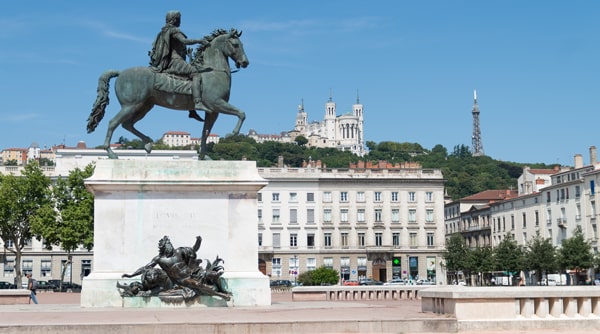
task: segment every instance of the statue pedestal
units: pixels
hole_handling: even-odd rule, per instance
[[[159,161],[151,160],[101,160],[97,162],[94,175],[86,180],[86,184],[95,194],[94,256],[92,273],[83,279],[81,298],[81,307],[124,307],[125,304],[116,287],[117,282],[131,282],[120,277],[124,273],[131,273],[151,261],[158,253],[158,242],[165,235],[169,237],[174,247],[192,246],[199,234],[203,240],[197,256],[204,261],[213,261],[217,255],[224,260],[225,272],[223,276],[233,296],[229,304],[235,306],[265,306],[271,304],[269,278],[258,271],[258,229],[256,199],[258,191],[268,183],[259,176],[254,161]]]

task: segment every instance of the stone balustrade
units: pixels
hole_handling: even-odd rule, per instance
[[[380,300],[413,300],[420,299],[420,291],[431,286],[407,285],[393,285],[387,286],[383,285],[375,286],[305,286],[292,288],[292,301],[357,301]]]
[[[422,311],[455,316],[459,320],[531,319],[600,318],[600,288],[595,286],[503,287],[470,287],[448,286],[446,287],[435,287],[421,292]]]

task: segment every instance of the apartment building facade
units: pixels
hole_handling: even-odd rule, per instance
[[[596,149],[593,145],[590,149],[590,164],[583,165],[583,157],[579,154],[575,155],[574,166],[540,170],[525,168],[519,180],[518,194],[513,191],[512,195],[485,203],[482,196],[488,191],[446,204],[445,208],[446,234],[447,238],[454,233],[460,233],[469,247],[496,246],[509,234],[520,246],[526,246],[530,240],[538,234],[542,237],[550,240],[555,247],[560,247],[563,240],[572,237],[576,228],[580,228],[585,238],[590,244],[594,253],[598,254],[598,213],[600,208],[596,195],[596,185],[600,180],[600,165],[597,161]],[[483,199],[480,201],[472,201],[477,198]]]
[[[597,234],[596,215],[593,209],[596,205],[593,187],[595,182],[596,170],[599,166],[595,159],[595,147],[590,147],[590,165],[584,165],[581,155],[575,155],[574,168],[563,168],[550,175],[550,185],[541,188],[537,191],[491,205],[493,226],[492,230],[493,244],[497,245],[509,232],[519,245],[527,245],[528,241],[538,233],[545,238],[549,238],[554,246],[560,247],[562,241],[573,236],[575,229],[579,227],[588,241],[590,241],[594,251],[597,252]]]
[[[305,168],[259,168],[259,174],[270,183],[260,191],[258,197],[259,245],[259,269],[273,279],[288,279],[293,281],[300,273],[323,266],[339,271],[341,280],[356,280],[367,278],[384,281],[397,277],[412,279],[430,279],[436,282],[445,283],[444,269],[441,265],[441,257],[444,247],[443,217],[444,181],[441,171],[436,169],[422,169],[417,166],[397,166],[392,168],[374,169],[362,168],[334,169],[320,168],[311,163]]]
[[[492,246],[492,230],[491,205],[496,202],[503,201],[512,198],[517,197],[517,192],[509,189],[503,190],[488,190],[454,201],[447,202],[445,205],[445,233],[447,238],[454,233],[461,233],[467,245],[472,248],[477,247]]]

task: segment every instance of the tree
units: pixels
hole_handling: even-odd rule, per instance
[[[447,149],[442,145],[440,144],[438,144],[434,146],[431,151],[434,154],[438,154],[445,158],[447,157],[448,153]]]
[[[467,258],[469,250],[463,238],[460,233],[454,233],[446,241],[446,248],[443,254],[443,257],[446,264],[445,265],[448,271],[455,272],[465,270],[467,266]]]
[[[307,144],[308,143],[308,139],[305,137],[301,135],[295,138],[295,142],[296,142],[298,146],[303,146]]]
[[[59,246],[67,253],[68,261],[64,263],[61,275],[61,284],[64,279],[64,275],[72,259],[72,253],[82,244],[89,252],[93,247],[93,215],[94,201],[93,194],[86,189],[84,180],[92,175],[94,171],[94,165],[89,164],[82,170],[78,168],[71,171],[67,178],[59,177],[52,191],[52,201],[40,208],[37,215],[32,220],[31,226],[32,232],[39,240],[43,239],[46,247],[51,250],[53,246]]]
[[[22,248],[32,239],[31,226],[31,222],[36,216],[40,207],[50,204],[50,188],[51,180],[44,175],[37,162],[33,162],[25,166],[21,176],[16,176],[12,174],[4,175],[0,175],[0,237],[5,241],[5,250],[15,255],[14,271],[15,270],[16,283],[20,286],[22,277],[21,266]],[[12,243],[12,248],[7,247],[8,242]]]
[[[527,243],[527,246],[525,260],[524,264],[526,269],[535,270],[536,276],[536,283],[539,283],[544,272],[552,272],[557,269],[556,248],[553,246],[550,238],[542,238],[539,232]]]
[[[559,264],[561,269],[575,269],[577,277],[580,272],[592,266],[593,262],[593,256],[590,244],[585,239],[581,227],[577,226],[574,231],[572,237],[563,240],[560,248],[558,252],[559,254]]]
[[[481,285],[483,284],[482,278],[483,280],[482,274],[491,272],[494,268],[494,264],[493,251],[491,247],[478,247],[468,251],[466,261],[466,271],[473,273],[473,274],[478,273],[478,284]]]
[[[54,161],[51,160],[47,158],[40,158],[39,161],[39,165],[42,166],[53,166],[55,165]]]
[[[523,267],[524,251],[517,243],[510,233],[507,233],[502,240],[494,250],[495,265],[495,269],[499,271],[505,271],[509,275],[513,275],[519,272]]]
[[[330,285],[337,284],[339,280],[339,272],[329,267],[322,266],[314,270],[308,271],[303,273],[298,276],[297,281],[303,285],[307,286],[322,285]]]

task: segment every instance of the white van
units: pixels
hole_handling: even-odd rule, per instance
[[[547,277],[546,284],[544,285],[553,286],[562,286],[567,285],[567,279],[566,274],[548,274]]]

